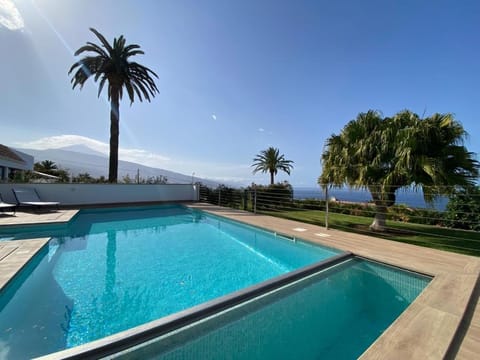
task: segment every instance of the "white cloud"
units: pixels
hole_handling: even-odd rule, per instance
[[[263,128],[258,128],[259,133],[260,132],[264,132],[266,130]]]
[[[34,141],[19,143],[18,145],[22,147],[40,150],[51,149],[55,149],[67,147],[75,145],[82,145],[102,154],[107,155],[109,154],[109,145],[100,141],[86,137],[77,135],[61,135],[59,136],[46,137]],[[148,166],[157,167],[163,167],[169,163],[170,158],[141,149],[133,149],[119,148],[119,159],[126,161],[134,162]]]
[[[0,0],[0,25],[5,27],[10,30],[19,30],[24,28],[24,21],[20,13],[12,0]]]
[[[18,143],[18,145],[26,148],[30,148],[39,150],[52,149],[56,149],[74,145],[83,145],[88,147],[96,151],[104,154],[108,154],[109,148],[108,144],[87,137],[76,135],[61,135],[57,136],[46,137],[36,140],[28,142],[24,142]]]
[[[212,118],[213,120],[217,120],[217,116],[214,114],[212,114]]]

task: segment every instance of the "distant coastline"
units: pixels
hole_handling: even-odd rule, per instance
[[[438,211],[444,211],[448,202],[448,198],[444,197],[439,198],[432,204],[427,204],[424,200],[422,191],[402,190],[397,192],[396,205],[403,204],[410,207],[417,208],[427,208],[434,209]],[[329,189],[328,196],[331,200],[332,197],[341,202],[360,203],[367,203],[372,201],[370,193],[365,190],[351,190],[346,188],[344,189]],[[294,199],[300,200],[305,199],[312,199],[325,200],[325,193],[320,188],[306,187],[293,187]]]

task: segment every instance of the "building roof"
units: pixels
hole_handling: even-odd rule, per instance
[[[27,163],[16,153],[8,147],[4,145],[0,144],[0,158],[4,158],[4,159],[22,164],[23,164]]]

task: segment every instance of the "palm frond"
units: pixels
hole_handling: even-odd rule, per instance
[[[274,180],[273,176],[277,174],[279,170],[285,172],[286,172],[289,176],[293,167],[293,161],[285,159],[284,155],[279,153],[279,149],[271,147],[260,152],[253,160],[252,168],[254,166],[253,172],[254,174],[261,171],[263,173],[269,172],[271,175],[271,179],[272,185]]]
[[[131,56],[144,54],[139,45],[135,44],[125,45],[126,41],[123,35],[114,39],[112,47],[101,33],[92,28],[90,30],[94,33],[101,42],[101,46],[91,42],[78,49],[75,53],[77,55],[87,52],[92,54],[81,59],[71,66],[69,74],[76,71],[71,81],[74,87],[78,85],[82,87],[86,80],[92,75],[95,82],[100,81],[98,92],[99,96],[106,82],[108,82],[108,98],[111,99],[113,95],[121,99],[123,96],[123,87],[126,88],[130,102],[133,103],[136,97],[142,102],[144,98],[148,101],[159,92],[153,77],[158,78],[157,74],[150,69],[136,62],[128,61]]]
[[[90,27],[90,31],[92,31],[97,37],[101,42],[103,46],[107,49],[108,53],[112,53],[113,49],[112,48],[108,42],[103,35],[96,30],[97,29],[91,28]]]

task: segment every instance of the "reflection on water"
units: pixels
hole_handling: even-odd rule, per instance
[[[110,230],[107,234],[108,238],[107,249],[107,263],[105,275],[106,279],[105,278],[106,287],[105,296],[110,297],[114,296],[113,288],[115,284],[116,274],[115,267],[116,269],[116,231]]]

